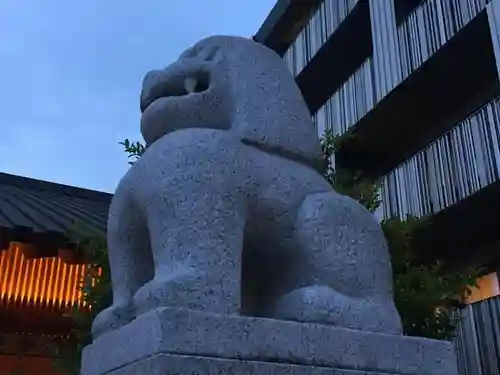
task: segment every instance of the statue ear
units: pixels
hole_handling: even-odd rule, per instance
[[[198,53],[199,52],[196,47],[191,47],[180,54],[179,59],[188,59],[196,57],[196,56]]]

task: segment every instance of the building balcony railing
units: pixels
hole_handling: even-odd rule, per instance
[[[369,56],[356,71],[340,87],[313,116],[313,120],[320,136],[328,129],[335,135],[340,135],[348,131],[350,127],[362,119],[367,113],[371,111],[376,103],[373,73],[373,60]]]
[[[384,218],[395,216],[405,217],[407,215],[422,216],[438,212],[451,205],[456,203],[500,179],[500,98],[496,98],[480,110],[457,125],[447,133],[438,139],[383,177],[382,196],[382,209]]]
[[[372,43],[370,27],[370,13],[368,0],[326,0],[322,4],[313,19],[289,50],[285,57],[285,61],[296,78],[297,83],[312,114],[316,112],[328,99],[363,63],[372,54]],[[326,17],[326,12],[338,12],[330,17]]]
[[[424,62],[435,53],[460,30],[472,20],[476,15],[482,11],[491,0],[475,0],[461,1],[439,0],[426,0],[421,2],[399,26],[397,30],[397,36],[399,44],[401,60],[402,78],[405,79]]]
[[[367,175],[380,177],[384,175],[460,122],[485,105],[500,93],[500,86],[486,9],[483,10],[438,51],[385,97],[369,112],[350,128],[352,135],[343,145],[336,159],[338,164],[350,169],[364,171]]]
[[[320,5],[310,20],[296,38],[295,42],[289,47],[283,57],[286,64],[294,76],[297,76],[302,70],[311,60],[353,9],[360,0],[324,0]]]

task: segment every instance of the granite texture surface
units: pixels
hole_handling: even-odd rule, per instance
[[[82,375],[123,374],[178,374],[290,374],[355,374],[446,375],[457,375],[453,345],[449,342],[351,330],[320,324],[301,323],[272,319],[222,315],[169,308],[162,308],[144,314],[122,328],[104,334],[84,350]]]
[[[305,366],[290,364],[254,361],[231,360],[220,358],[211,358],[195,356],[188,356],[161,354],[137,362],[125,367],[109,372],[108,375],[223,375],[388,375],[387,373],[346,370],[313,366]]]
[[[182,54],[179,60],[164,69],[148,73],[144,80],[141,98],[141,130],[149,148],[121,180],[111,203],[108,224],[108,248],[113,289],[113,305],[98,315],[93,326],[94,337],[123,326],[136,317],[159,307],[178,307],[214,313],[258,316],[304,322],[315,322],[374,332],[401,333],[401,322],[393,302],[391,266],[386,241],[372,214],[355,201],[335,192],[317,168],[322,158],[320,143],[309,113],[294,79],[278,55],[264,46],[240,37],[214,36],[203,40]]]

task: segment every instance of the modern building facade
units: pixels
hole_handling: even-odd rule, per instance
[[[491,272],[476,301],[484,300],[468,307],[464,313],[469,316],[460,327],[461,367],[464,374],[500,374],[500,307],[498,273],[500,262],[500,134],[500,0],[341,0],[289,1],[279,0],[253,39],[279,52],[298,83],[320,136],[327,129],[337,135],[348,134],[335,156],[335,166],[363,173],[367,178],[382,179],[382,205],[377,215],[379,219],[405,215],[430,216],[429,225],[414,235],[424,255],[439,258],[455,269],[471,263],[489,266]],[[472,346],[462,346],[467,335]]]

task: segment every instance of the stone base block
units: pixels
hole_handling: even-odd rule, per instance
[[[112,371],[107,374],[112,375],[224,375],[336,375],[384,375],[388,373],[336,369],[334,368],[277,363],[212,358],[163,354],[159,354]]]
[[[84,350],[82,364],[82,375],[161,375],[188,374],[205,375],[218,374],[251,375],[283,374],[320,375],[369,375],[393,374],[408,375],[457,375],[455,355],[452,344],[448,342],[350,330],[316,324],[309,324],[269,319],[209,314],[195,311],[166,308],[162,308],[143,315],[118,330],[105,334]]]

